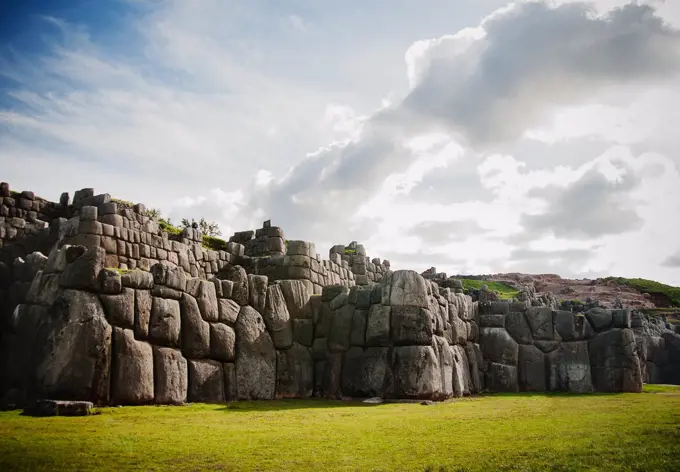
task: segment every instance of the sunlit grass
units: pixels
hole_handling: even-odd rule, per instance
[[[622,394],[566,395],[508,394],[462,399],[432,406],[413,404],[366,405],[357,403],[305,400],[236,403],[228,405],[195,404],[187,407],[142,407],[102,408],[100,416],[37,418],[21,416],[18,412],[0,413],[0,471],[106,470],[152,470],[156,471],[241,470],[349,471],[382,470],[447,471],[538,470],[608,470],[680,471],[680,389],[647,385],[645,391],[667,394]]]

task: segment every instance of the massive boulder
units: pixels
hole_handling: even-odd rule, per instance
[[[157,404],[182,404],[187,401],[188,387],[188,379],[187,362],[179,350],[154,346],[153,350],[154,360],[154,402]]]
[[[541,392],[546,391],[546,369],[545,354],[535,346],[531,345],[519,345],[518,380],[519,388],[524,391],[530,391]]]
[[[640,362],[637,353],[634,332],[630,329],[612,329],[601,333],[589,341],[589,352],[593,384],[596,390],[602,392],[642,392],[642,376]]]
[[[154,401],[154,374],[153,351],[151,345],[145,342],[135,340],[133,330],[115,327],[113,333],[113,351],[111,371],[111,400],[113,404],[146,404]]]
[[[429,304],[428,297],[428,286],[427,282],[421,275],[414,271],[404,270],[393,272],[389,280],[389,285],[385,287],[389,292],[389,305],[394,306],[407,306],[428,308]]]
[[[49,313],[49,321],[42,325],[35,347],[38,351],[39,361],[36,368],[36,378],[38,389],[46,397],[65,400],[86,400],[98,404],[106,404],[109,399],[109,368],[111,360],[111,345],[112,329],[106,320],[100,300],[96,295],[78,290],[66,290],[58,296]]]
[[[489,361],[512,366],[516,366],[518,361],[518,344],[508,333],[504,328],[480,328],[480,342],[482,349],[484,359]]]
[[[293,344],[293,334],[292,325],[286,302],[279,284],[275,284],[267,287],[266,306],[262,314],[267,328],[277,349],[287,349]]]
[[[432,346],[401,346],[393,348],[391,368],[392,380],[392,394],[397,398],[430,399],[439,399],[443,397],[440,365],[439,360]]]
[[[190,402],[214,403],[219,403],[224,402],[226,398],[224,390],[225,386],[223,368],[221,362],[210,360],[198,360],[190,359],[188,362],[188,377],[189,381],[188,394],[188,398]]]
[[[280,398],[307,398],[312,396],[314,381],[314,363],[311,354],[310,349],[295,342],[290,349],[277,351],[277,376],[276,395]]]
[[[236,358],[236,378],[238,398],[242,400],[255,399],[271,399],[275,398],[276,376],[276,350],[261,315],[251,307],[246,306],[241,309],[236,324],[236,337],[237,341]]]
[[[382,347],[371,347],[364,349],[360,347],[352,347],[346,354],[344,368],[342,374],[342,390],[344,394],[354,397],[382,397],[384,394],[384,386],[386,375],[388,368],[388,348]]]
[[[591,374],[588,344],[585,340],[576,342],[567,342],[561,343],[558,349],[548,354],[547,357],[549,377],[549,388],[553,391],[566,391],[576,393],[589,393],[594,390],[591,380]]]

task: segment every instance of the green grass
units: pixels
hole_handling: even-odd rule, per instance
[[[471,288],[480,289],[483,285],[487,285],[488,289],[497,293],[501,299],[511,299],[515,297],[519,294],[519,290],[505,283],[481,280],[469,279],[462,279],[463,287],[466,291]]]
[[[387,404],[372,406],[356,403],[304,400],[240,403],[228,405],[197,404],[186,407],[139,407],[103,408],[98,416],[74,418],[25,418],[17,412],[0,412],[0,470],[16,471],[101,470],[197,471],[201,470],[344,471],[396,470],[411,471],[520,471],[535,470],[680,471],[680,392],[663,394],[609,394],[579,395],[499,394],[428,406],[413,404]]]
[[[169,234],[178,235],[182,232],[181,228],[176,227],[166,220],[162,218],[158,220],[158,224],[161,229]]]
[[[603,280],[606,281],[614,281],[621,285],[626,285],[643,293],[648,293],[652,295],[660,295],[668,299],[671,306],[680,306],[680,287],[671,286],[654,281],[645,279],[635,278],[630,279],[621,277],[609,277]]]
[[[218,251],[221,250],[226,251],[227,247],[227,241],[217,237],[204,235],[203,240],[202,246],[206,248]]]

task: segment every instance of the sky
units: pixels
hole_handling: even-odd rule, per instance
[[[289,0],[0,0],[0,178],[16,190],[30,189],[48,200],[84,187],[156,208],[174,221],[194,217],[218,222],[226,239],[236,231],[259,228],[266,218],[284,229],[287,238],[312,241],[325,259],[332,244],[363,243],[370,256],[390,260],[394,269],[436,270],[450,274],[549,273],[574,278],[613,276],[644,277],[680,286],[680,47],[680,2],[668,0],[535,1],[465,0]]]

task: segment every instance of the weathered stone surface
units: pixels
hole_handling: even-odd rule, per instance
[[[235,324],[241,307],[235,301],[227,299],[218,299],[218,311],[219,315],[218,319],[220,322],[227,323],[232,325]]]
[[[249,304],[260,313],[263,314],[265,310],[266,299],[267,293],[268,277],[259,275],[248,274],[249,286]]]
[[[99,247],[95,247],[87,248],[83,253],[83,248],[78,246],[71,246],[66,250],[67,265],[60,279],[62,287],[74,289],[93,290],[99,290],[100,284],[98,277],[100,272],[104,267],[104,262],[106,254],[103,248]]]
[[[305,284],[299,280],[282,280],[279,283],[286,302],[289,314],[292,319],[312,319],[312,314],[310,302],[310,294]]]
[[[560,343],[556,341],[538,341],[538,340],[533,342],[534,345],[539,348],[542,352],[547,353],[549,353],[554,351],[559,348]]]
[[[415,306],[391,306],[391,324],[392,340],[395,345],[431,345],[433,336],[435,329],[435,318],[429,310]]]
[[[122,289],[122,279],[121,275],[116,271],[109,269],[103,269],[99,274],[100,283],[101,289],[101,293],[108,294],[117,294],[121,293]]]
[[[576,393],[589,393],[593,391],[593,386],[591,380],[591,375],[588,345],[588,341],[579,341],[577,342],[564,342],[560,344],[559,348],[546,356],[548,365],[549,387],[550,391],[566,391]]]
[[[390,294],[389,299],[389,305],[394,306],[410,306],[426,308],[429,306],[427,284],[425,279],[415,271],[403,270],[393,272],[389,285]]]
[[[224,380],[225,384],[224,389],[226,400],[230,402],[235,401],[238,397],[236,374],[235,364],[231,363],[224,363],[223,366],[223,370]]]
[[[210,352],[210,324],[202,319],[196,299],[190,295],[185,293],[181,302],[181,337],[182,351],[186,357],[193,358],[204,358],[209,356]]]
[[[474,343],[468,343],[465,347],[465,351],[468,359],[468,363],[472,388],[471,393],[477,393],[482,391],[483,387],[483,378],[481,370],[484,366],[484,362],[480,346]]]
[[[210,360],[194,360],[190,359],[188,362],[188,378],[189,382],[188,393],[188,399],[190,402],[213,403],[220,403],[226,400],[224,389],[225,385],[223,368],[221,362]]]
[[[180,306],[179,302],[175,300],[170,300],[153,297],[149,325],[149,339],[152,343],[169,347],[175,347],[179,346],[180,332],[181,325]]]
[[[485,387],[491,391],[496,392],[514,392],[518,391],[517,373],[517,369],[516,367],[493,362],[489,364],[485,377]]]
[[[87,400],[96,403],[106,403],[109,399],[109,367],[111,360],[111,345],[112,329],[106,320],[100,300],[96,295],[81,291],[66,290],[58,296],[50,312],[50,325],[43,331],[46,335],[36,342],[42,348],[36,354],[38,358],[36,373],[38,388],[48,397],[67,400]]]
[[[371,305],[368,315],[366,333],[366,346],[374,346],[378,347],[383,346],[389,346],[390,342],[390,329],[391,307],[379,304]]]
[[[149,330],[152,306],[152,298],[150,292],[146,290],[134,290],[134,327],[135,337],[139,339],[146,339],[149,334]]]
[[[480,322],[479,327],[496,327],[505,328],[505,321],[506,315],[500,314],[488,314],[479,316]]]
[[[39,271],[34,278],[26,295],[26,302],[50,307],[55,301],[60,289],[60,275],[56,273],[46,274],[42,271]]]
[[[383,396],[384,384],[386,376],[388,359],[388,353],[389,349],[385,347],[372,347],[364,349],[360,347],[352,347],[346,354],[344,368],[342,374],[342,389],[343,393],[352,397],[368,397]]]
[[[391,368],[393,379],[392,393],[398,398],[437,399],[442,397],[441,378],[441,371],[437,357],[432,346],[400,346],[393,349]]]
[[[350,344],[353,346],[364,346],[366,338],[366,331],[368,311],[366,310],[360,310],[356,309],[354,313],[350,338]]]
[[[536,347],[532,345],[519,345],[518,370],[518,382],[520,390],[525,391],[529,391],[542,392],[546,391],[546,369],[545,354]]]
[[[631,309],[619,309],[612,311],[612,328],[631,328]]]
[[[610,310],[606,310],[601,308],[592,308],[585,313],[586,317],[589,322],[593,328],[598,333],[609,329],[612,324],[612,314]]]
[[[188,393],[188,371],[187,362],[179,350],[168,348],[153,346],[154,370],[154,403],[159,404],[182,404],[186,402]]]
[[[51,416],[88,416],[92,414],[93,404],[92,402],[84,401],[70,401],[48,400],[37,400],[33,406],[25,410],[25,414],[32,416],[48,417]]]
[[[235,331],[227,325],[222,323],[210,323],[210,344],[211,358],[225,362],[232,362],[235,358]]]
[[[531,330],[534,340],[544,340],[549,341],[554,340],[554,330],[552,309],[547,307],[528,307],[525,313],[526,318]]]
[[[314,338],[314,327],[313,320],[307,319],[294,319],[293,322],[293,341],[308,347],[312,346]]]
[[[134,329],[134,320],[135,294],[133,289],[125,288],[120,295],[100,295],[105,314],[109,324],[123,328],[130,329]]]
[[[153,264],[151,271],[155,285],[161,285],[179,291],[184,291],[186,288],[186,276],[184,270],[180,267],[164,263]]]
[[[267,288],[266,306],[262,315],[268,331],[277,349],[287,349],[293,344],[293,336],[292,325],[286,303],[281,288],[279,284],[273,284]]]
[[[153,287],[154,283],[153,275],[149,272],[144,271],[138,269],[122,274],[121,279],[123,287],[128,287],[136,289],[149,290]]]
[[[345,351],[349,349],[350,345],[350,338],[354,313],[354,308],[350,305],[346,305],[341,308],[333,312],[327,337],[328,349],[332,351]]]
[[[501,328],[480,328],[480,343],[485,360],[501,364],[516,366],[518,361],[519,344],[511,337],[505,329]]]
[[[230,280],[233,284],[231,299],[233,300],[241,306],[245,306],[248,305],[249,299],[249,283],[247,274],[244,268],[238,265],[230,268],[226,275],[228,280]]]
[[[237,344],[236,371],[238,398],[243,400],[250,399],[273,399],[275,395],[276,379],[276,351],[270,336],[267,331],[261,315],[251,307],[246,306],[241,309],[236,325]]]
[[[589,353],[593,385],[596,391],[607,392],[640,392],[642,388],[642,376],[640,362],[636,352],[635,337],[632,329],[611,329],[598,335],[589,342]]]
[[[314,381],[314,364],[310,349],[295,342],[290,349],[277,351],[277,377],[276,396],[279,398],[308,398],[312,396]]]
[[[445,338],[436,336],[434,338],[434,346],[436,355],[438,356],[441,373],[441,393],[445,399],[454,395],[454,388],[453,383],[455,366],[454,363],[454,352]],[[465,370],[467,370],[467,365],[465,365]]]
[[[145,342],[135,340],[133,331],[116,327],[113,331],[113,347],[111,371],[111,400],[113,404],[129,405],[151,403],[154,399],[154,375],[153,352],[151,345]]]
[[[198,304],[201,315],[205,321],[216,322],[219,318],[219,311],[217,298],[214,284],[206,280],[200,280],[196,300]]]

